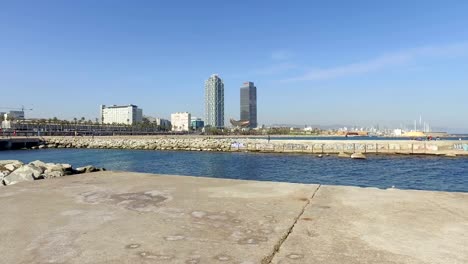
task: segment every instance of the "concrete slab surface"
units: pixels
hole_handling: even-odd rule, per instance
[[[272,263],[349,263],[442,263],[447,264],[468,263],[468,193],[456,193],[398,190],[393,189],[383,190],[372,188],[345,187],[339,186],[320,186],[320,188],[284,243]]]
[[[168,176],[123,172],[99,172],[31,182],[26,182],[0,188],[0,200],[2,207],[0,211],[0,263],[232,263],[241,264],[264,263],[468,263],[468,194],[396,190],[247,181],[180,176]]]
[[[240,181],[206,178],[167,176],[121,172],[100,172],[18,184],[0,188],[0,201],[2,205],[0,212],[0,263],[231,263],[268,263],[278,244],[286,235],[318,186],[282,183]]]

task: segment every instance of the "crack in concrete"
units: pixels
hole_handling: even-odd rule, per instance
[[[296,218],[295,218],[293,223],[286,233],[286,234],[282,236],[278,242],[274,245],[273,251],[269,255],[262,259],[261,264],[268,264],[272,263],[273,260],[276,255],[279,251],[284,242],[286,241],[289,236],[293,231],[294,228],[298,221],[304,213],[306,209],[309,205],[310,204],[312,199],[313,199],[320,188],[322,184],[319,184],[308,201],[307,202],[303,207],[301,211]]]

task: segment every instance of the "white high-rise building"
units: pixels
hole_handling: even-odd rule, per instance
[[[209,126],[219,128],[224,128],[224,84],[221,78],[217,74],[213,74],[205,82],[205,126]]]
[[[142,122],[143,116],[142,110],[135,105],[131,105],[119,106],[115,105],[109,106],[101,105],[101,124],[119,124],[132,125],[139,122]]]
[[[189,131],[191,126],[191,114],[187,112],[177,112],[179,113],[175,113],[171,114],[171,117],[172,131],[180,131],[178,132],[185,131]]]

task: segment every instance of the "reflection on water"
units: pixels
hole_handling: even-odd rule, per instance
[[[332,157],[318,158],[312,155],[301,155],[242,153],[185,152],[130,150],[57,149],[46,149],[44,150],[27,151],[21,150],[0,152],[0,159],[17,159],[27,162],[39,159],[48,162],[56,162],[69,163],[76,167],[90,164],[112,170],[130,171],[152,173],[199,176],[253,180],[342,185],[368,186],[372,187],[387,188],[393,186],[403,189],[415,189],[457,191],[468,192],[468,158],[450,158],[430,156],[369,156],[367,160],[355,160]]]

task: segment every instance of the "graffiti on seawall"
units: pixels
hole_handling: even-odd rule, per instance
[[[459,150],[468,151],[468,144],[464,144],[458,143],[460,144],[454,144],[453,149],[455,150]]]

